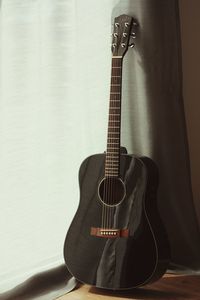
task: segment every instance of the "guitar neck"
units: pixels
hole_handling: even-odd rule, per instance
[[[107,149],[106,153],[105,172],[106,177],[119,177],[120,159],[120,142],[121,120],[121,100],[122,78],[122,57],[120,56],[118,57],[113,57],[112,60],[111,79],[109,107],[108,129],[107,138]]]

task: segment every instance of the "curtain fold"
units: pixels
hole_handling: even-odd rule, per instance
[[[112,0],[58,1],[15,1],[7,0],[1,2],[1,67],[0,134],[0,182],[1,204],[0,218],[1,238],[0,260],[1,270],[0,299],[16,299],[16,295],[38,299],[53,299],[77,285],[63,264],[62,248],[67,229],[78,205],[79,194],[78,183],[78,169],[83,159],[92,154],[102,152],[106,149],[106,139],[111,55],[110,46],[111,21],[115,16],[126,13],[135,17],[139,24],[135,48],[129,50],[124,60],[122,110],[122,145],[128,148],[128,152],[151,157],[159,166],[160,180],[158,195],[159,211],[167,229],[172,251],[171,270],[186,272],[197,272],[200,268],[200,237],[197,216],[192,196],[188,147],[182,92],[181,50],[178,0]],[[5,294],[1,294],[24,280],[25,284]],[[49,272],[37,276],[26,283],[26,279],[45,270]],[[32,294],[35,286],[39,294]],[[61,266],[56,269],[50,269],[57,266]]]
[[[64,294],[72,291],[76,287],[78,287],[78,284],[74,278],[70,274],[67,269],[65,265],[61,265],[59,267],[36,274],[14,288],[0,295],[0,300],[13,300],[17,299],[24,300],[38,299],[43,300],[56,299]]]
[[[0,25],[0,61],[0,155],[0,238],[1,242],[0,253],[0,294],[25,281],[36,274],[50,270],[64,263],[62,251],[65,235],[78,201],[78,189],[75,193],[76,173],[73,161],[77,161],[77,153],[74,154],[77,133],[72,130],[74,119],[69,117],[76,110],[73,98],[74,75],[73,70],[73,52],[75,45],[74,41],[75,3],[70,1],[42,1],[6,0],[1,2]],[[74,182],[70,181],[70,177],[74,177]]]

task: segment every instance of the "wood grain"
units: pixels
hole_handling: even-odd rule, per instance
[[[57,299],[62,300],[68,300],[66,299],[75,300],[100,300],[107,299],[114,300],[133,299],[131,300],[139,299],[143,299],[154,300],[158,299],[163,300],[182,300],[186,299],[195,300],[200,300],[200,276],[194,275],[165,275],[162,279],[153,284],[140,288],[133,290],[117,292],[99,289],[85,285],[80,286],[75,290],[68,294]]]

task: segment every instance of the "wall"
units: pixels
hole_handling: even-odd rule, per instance
[[[199,80],[200,76],[199,72],[200,60],[200,36],[199,32],[200,26],[200,0],[179,0],[180,14],[181,23],[182,49],[183,84],[183,91],[185,111],[189,145],[191,168],[192,183],[194,199],[199,221],[200,223],[200,187],[199,183],[200,173],[200,156],[199,158],[200,149],[200,84]]]

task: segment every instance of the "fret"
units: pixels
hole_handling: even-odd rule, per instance
[[[112,147],[114,148],[108,148],[107,150],[107,154],[112,153],[110,152],[114,152],[116,154],[120,153],[119,152],[119,151],[115,149],[117,148]]]
[[[119,151],[118,150],[117,148],[118,148],[115,144],[113,147],[110,146],[106,148],[110,151],[115,150]]]
[[[118,172],[119,166],[120,165],[115,165],[114,167],[106,166],[105,165],[105,170],[108,171],[113,171],[117,170]]]
[[[110,147],[112,146],[107,146],[107,149],[106,154],[110,153],[114,150],[115,153],[119,153],[119,146],[118,148],[119,144],[118,143],[118,146]]]
[[[109,158],[113,158],[112,157],[113,152],[115,152],[113,153],[118,155],[119,153],[118,149],[117,151],[110,151],[110,149],[111,148],[107,147],[106,155],[110,155],[111,157]],[[114,157],[117,158],[119,157]]]
[[[119,144],[119,142],[120,144],[119,139],[112,138],[114,139],[109,139],[109,141],[107,143],[109,144],[113,144],[113,141],[110,141],[110,140],[114,140],[115,142],[115,143]],[[117,142],[117,140],[118,140],[118,141]]]
[[[107,150],[109,148],[110,149],[117,148],[117,149],[119,148],[115,146],[113,147],[109,146],[108,148],[107,146]],[[113,145],[113,143],[109,143],[107,144]],[[115,145],[119,145],[119,143],[115,143]]]
[[[120,135],[120,132],[113,132],[110,134],[116,134]],[[115,138],[114,136],[113,138]]]
[[[107,147],[107,153],[106,151],[107,154],[111,152],[113,150],[116,150],[116,146],[114,147],[109,147],[111,146]],[[115,151],[115,153],[119,153],[118,149],[117,151]]]
[[[105,170],[108,171],[116,171],[114,170],[119,169],[119,162],[118,164],[118,168],[116,167],[112,169],[111,167],[107,167],[105,164]]]

